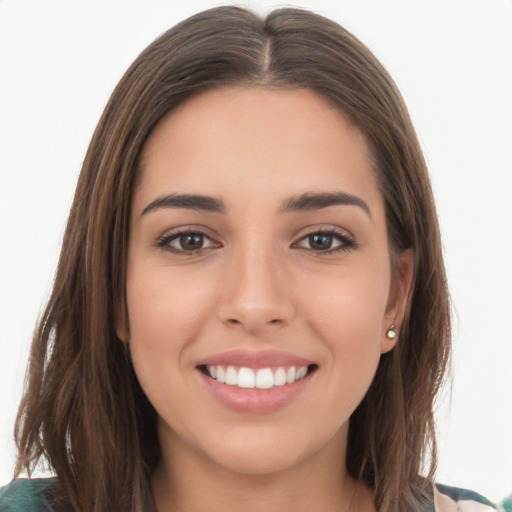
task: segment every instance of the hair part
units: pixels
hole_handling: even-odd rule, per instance
[[[165,115],[199,92],[225,86],[256,86],[311,89],[332,103],[365,134],[371,149],[374,172],[385,202],[391,255],[412,247],[415,255],[414,275],[408,314],[400,329],[398,346],[383,356],[368,393],[351,417],[346,465],[351,475],[366,482],[373,490],[378,511],[416,510],[431,499],[431,487],[437,459],[433,411],[434,399],[442,383],[450,353],[450,326],[449,303],[436,211],[426,165],[404,102],[388,73],[364,45],[339,25],[318,15],[298,9],[273,10],[265,19],[239,7],[221,7],[198,13],[166,32],[141,53],[117,85],[97,126],[85,158],[70,213],[52,293],[33,339],[25,392],[16,421],[17,475],[23,470],[30,472],[41,458],[59,475],[59,498],[62,508],[85,512],[140,509],[160,453],[156,428],[157,415],[137,382],[126,347],[116,338],[115,322],[127,322],[125,279],[131,200],[141,152],[153,129]]]

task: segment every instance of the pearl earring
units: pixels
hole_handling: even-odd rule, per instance
[[[396,338],[397,335],[396,328],[395,324],[392,324],[388,329],[386,333],[386,337],[389,339],[393,339]]]

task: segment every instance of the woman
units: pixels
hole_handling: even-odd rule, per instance
[[[403,101],[385,70],[359,41],[330,20],[296,9],[275,11],[262,20],[245,10],[225,7],[207,11],[180,23],[147,48],[124,75],[105,110],[85,159],[68,224],[53,292],[33,343],[28,384],[17,421],[18,474],[43,458],[57,474],[57,481],[14,481],[3,493],[6,508],[55,510],[224,510],[242,506],[250,510],[433,510],[450,510],[453,492],[433,485],[436,457],[432,404],[447,369],[450,347],[449,305],[436,216],[426,167]]]

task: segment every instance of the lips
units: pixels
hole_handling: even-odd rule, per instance
[[[216,365],[240,367],[247,367],[255,369],[268,367],[272,368],[276,368],[280,366],[292,366],[299,367],[312,365],[314,362],[287,352],[274,350],[256,351],[236,350],[229,351],[213,355],[199,361],[198,366],[216,366]]]
[[[220,404],[238,412],[248,412],[261,413],[275,411],[285,406],[294,400],[306,386],[310,376],[316,371],[317,365],[311,361],[286,352],[278,351],[262,351],[256,352],[236,350],[214,355],[204,359],[197,366],[203,381],[207,388]]]

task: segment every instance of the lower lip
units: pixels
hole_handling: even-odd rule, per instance
[[[236,412],[253,413],[268,413],[276,411],[285,407],[291,403],[304,389],[308,384],[310,380],[311,374],[309,373],[303,378],[289,384],[278,386],[265,390],[255,388],[247,389],[221,383],[199,371],[201,377],[207,388],[218,402],[222,405]]]

